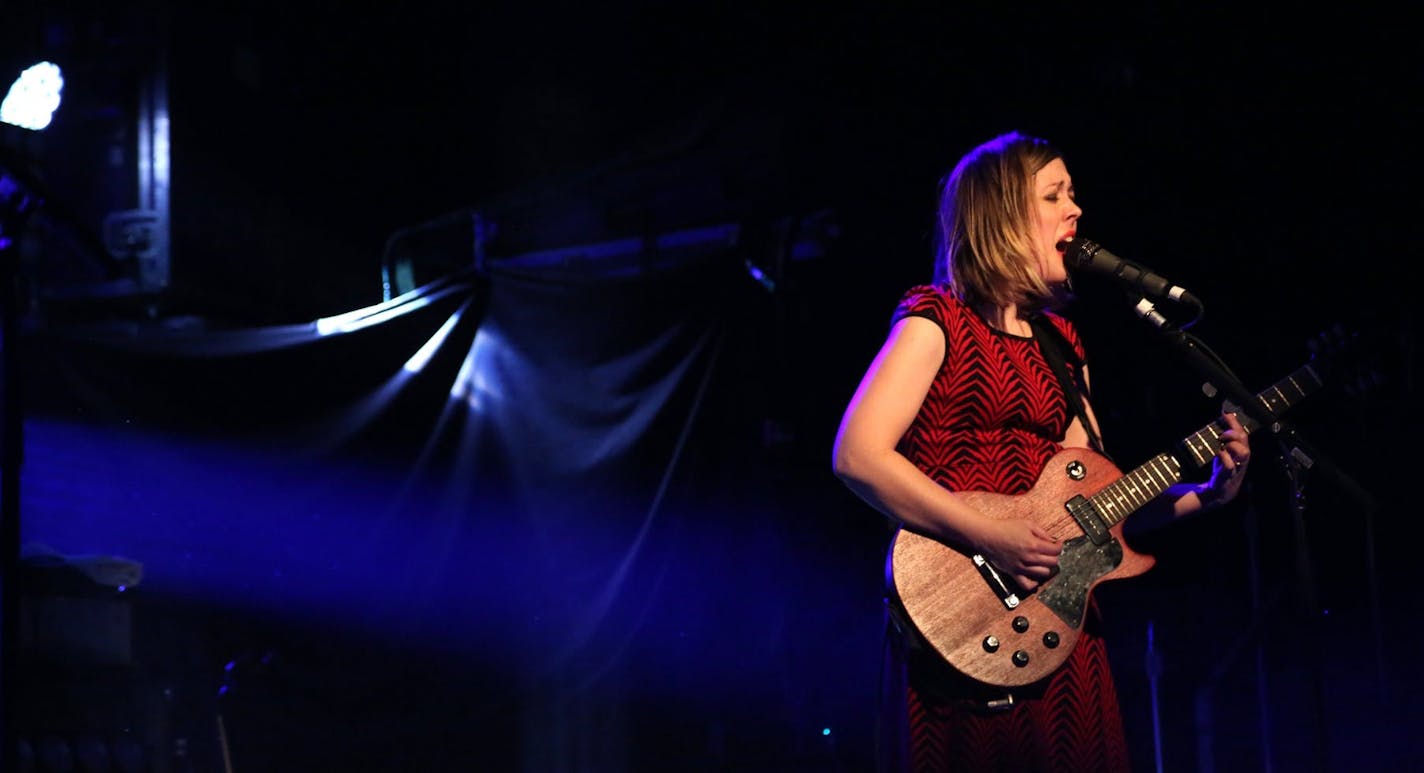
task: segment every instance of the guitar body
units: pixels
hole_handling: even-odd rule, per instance
[[[894,537],[888,558],[887,579],[916,632],[951,666],[963,674],[988,685],[1012,687],[1034,683],[1050,675],[1065,662],[1081,636],[1092,589],[1102,581],[1138,576],[1156,564],[1153,557],[1132,551],[1122,540],[1120,522],[1108,528],[1109,539],[1095,545],[1066,506],[1076,496],[1089,497],[1123,476],[1108,458],[1086,448],[1066,448],[1051,457],[1031,491],[1013,496],[979,491],[957,492],[985,515],[994,518],[1025,518],[1035,521],[1063,544],[1058,574],[1027,595],[1004,593],[970,555],[934,539],[902,528]]]
[[[1153,557],[1132,551],[1122,540],[1122,525],[1127,517],[1178,482],[1183,465],[1206,466],[1220,450],[1223,426],[1213,421],[1182,440],[1170,453],[1164,451],[1124,476],[1106,457],[1087,448],[1066,448],[1051,456],[1031,490],[1014,496],[980,491],[956,492],[986,516],[994,518],[1024,518],[1036,522],[1063,544],[1056,575],[1026,595],[981,558],[903,528],[896,533],[887,556],[887,582],[914,632],[950,666],[964,675],[989,686],[1009,688],[1031,684],[1049,676],[1065,662],[1079,641],[1094,588],[1101,582],[1141,575],[1156,563]],[[1322,385],[1318,361],[1303,366],[1255,396],[1260,408],[1274,418]],[[1260,425],[1249,413],[1237,413],[1243,427],[1249,432]]]

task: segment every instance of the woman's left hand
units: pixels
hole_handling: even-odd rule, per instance
[[[1225,412],[1221,417],[1228,427],[1220,436],[1221,448],[1213,460],[1212,474],[1201,495],[1205,504],[1212,506],[1230,501],[1239,493],[1251,455],[1249,435],[1234,412]]]

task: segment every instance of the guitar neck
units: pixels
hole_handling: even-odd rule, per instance
[[[1178,453],[1163,452],[1121,477],[1088,499],[1109,527],[1115,525],[1181,480],[1183,466],[1199,467],[1208,464],[1222,447],[1221,435],[1228,427],[1219,418],[1183,439]],[[1308,363],[1255,396],[1275,417],[1323,385],[1322,378]],[[1253,432],[1261,425],[1244,412],[1238,412],[1238,418],[1247,432]]]

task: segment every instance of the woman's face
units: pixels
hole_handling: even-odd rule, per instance
[[[1034,218],[1034,246],[1039,259],[1039,271],[1044,281],[1050,284],[1058,284],[1067,281],[1067,272],[1064,260],[1064,250],[1058,245],[1076,235],[1077,223],[1081,210],[1075,202],[1071,178],[1062,159],[1054,159],[1034,174],[1033,187],[1035,195]]]

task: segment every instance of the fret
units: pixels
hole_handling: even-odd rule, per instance
[[[1264,396],[1261,399],[1272,415],[1282,412],[1285,408],[1289,407],[1289,401],[1280,393],[1274,395]]]
[[[1214,422],[1206,427],[1203,431],[1207,436],[1203,442],[1204,451],[1202,461],[1199,463],[1204,464],[1210,460],[1222,447],[1221,435],[1224,433],[1225,429]]]
[[[1108,501],[1113,515],[1113,521],[1116,522],[1125,519],[1132,509],[1124,503],[1114,490],[1109,491],[1105,490],[1109,497]]]
[[[1297,402],[1322,385],[1318,376],[1310,366],[1306,365],[1271,386],[1256,396],[1261,401],[1272,415],[1278,415],[1291,407]],[[1248,432],[1254,432],[1261,424],[1245,413],[1240,413],[1238,417]]]
[[[1116,524],[1159,495],[1180,479],[1178,466],[1174,458],[1166,454],[1161,454],[1108,486],[1090,499],[1109,526]]]
[[[1220,428],[1213,424],[1204,428],[1188,438],[1184,443],[1192,454],[1194,462],[1198,465],[1205,464],[1220,447]]]
[[[1155,482],[1159,486],[1158,493],[1170,486],[1176,479],[1176,472],[1172,464],[1173,460],[1169,456],[1162,454],[1154,458],[1148,465],[1146,471],[1150,475],[1155,476]]]
[[[1124,478],[1120,484],[1121,493],[1133,508],[1139,507],[1147,501],[1142,499],[1140,490],[1132,483],[1131,479]]]
[[[1136,483],[1134,476],[1126,476],[1122,479],[1123,485],[1131,499],[1135,502],[1134,509],[1141,506],[1151,499]]]
[[[1204,464],[1208,457],[1211,448],[1209,440],[1204,436],[1203,432],[1198,432],[1192,438],[1188,445],[1189,450],[1193,452],[1193,461],[1198,465]]]
[[[1294,401],[1301,399],[1305,394],[1296,383],[1290,382],[1281,382],[1272,388],[1273,396],[1283,409],[1290,406]],[[1291,387],[1288,392],[1285,387]]]

